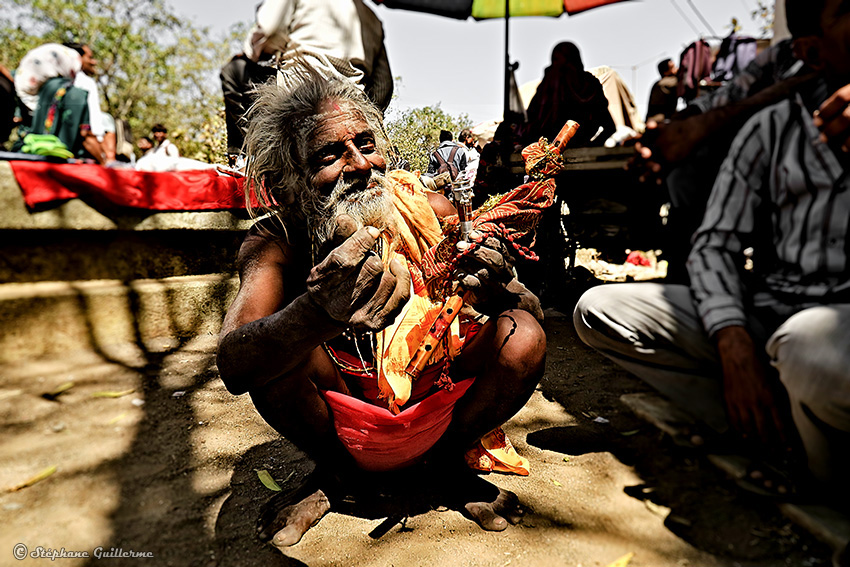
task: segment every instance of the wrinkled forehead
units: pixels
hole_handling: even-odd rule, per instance
[[[357,134],[372,130],[363,112],[354,103],[347,101],[326,100],[319,105],[319,113],[310,134],[312,138],[327,141],[339,141],[335,139],[344,133],[350,133]]]

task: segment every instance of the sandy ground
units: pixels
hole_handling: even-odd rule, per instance
[[[0,565],[312,566],[526,566],[605,567],[630,552],[632,567],[735,566],[828,566],[829,551],[780,517],[772,503],[749,498],[709,465],[703,455],[684,450],[632,415],[618,400],[619,394],[647,389],[577,341],[569,318],[550,316],[545,324],[550,344],[546,375],[530,403],[505,427],[520,452],[531,460],[531,477],[488,475],[487,480],[516,492],[531,511],[520,524],[500,533],[486,533],[455,511],[439,508],[412,515],[377,538],[370,536],[384,517],[330,513],[286,557],[257,541],[254,527],[261,505],[273,495],[258,479],[256,470],[265,469],[285,487],[301,481],[312,467],[305,457],[263,423],[247,398],[229,396],[218,377],[213,358],[214,337],[204,336],[184,344],[163,344],[98,353],[80,353],[0,368]],[[33,558],[39,548],[89,553],[90,558],[62,559]],[[148,558],[95,558],[96,549],[151,554]],[[53,465],[57,472],[34,485],[8,492]],[[52,400],[42,396],[69,382],[74,384]],[[15,544],[26,545],[25,560],[14,561]]]

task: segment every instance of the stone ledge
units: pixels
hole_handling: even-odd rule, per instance
[[[252,223],[246,213],[233,213],[225,211],[205,212],[184,212],[151,213],[124,210],[106,213],[97,210],[78,199],[71,200],[53,209],[33,213],[28,210],[24,202],[20,189],[8,161],[0,161],[0,229],[126,230],[138,231],[183,229],[202,230],[231,231],[247,230]]]
[[[788,518],[839,553],[850,545],[850,516],[846,512],[831,508],[825,503],[798,504],[776,501],[778,508]],[[621,402],[632,410],[636,415],[672,437],[678,443],[688,446],[694,446],[694,432],[700,428],[695,419],[659,394],[653,393],[637,393],[620,395]],[[747,467],[752,462],[748,456],[731,454],[707,454],[709,461],[733,479],[745,478]]]
[[[135,343],[147,348],[167,339],[183,339],[200,335],[218,335],[225,312],[238,289],[238,279],[230,274],[212,274],[125,282],[110,280],[67,282],[14,283],[0,285],[0,364],[47,355],[79,350],[104,351],[112,345]]]
[[[129,231],[28,229],[24,230],[0,230],[0,239],[4,244],[0,251],[0,283],[100,280],[118,280],[125,281],[234,272],[244,231],[189,230],[165,230]]]

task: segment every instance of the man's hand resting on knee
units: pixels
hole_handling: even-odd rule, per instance
[[[328,254],[319,264],[313,267],[307,280],[307,291],[312,300],[337,322],[362,330],[380,330],[392,323],[410,297],[410,276],[407,268],[395,259],[386,270],[380,258],[372,249],[381,232],[373,227],[365,227],[354,231],[353,221],[348,217],[341,216],[338,220],[337,236],[345,235],[345,239]]]
[[[505,310],[516,308],[527,311],[542,321],[542,311],[537,297],[525,288],[515,277],[514,268],[515,259],[511,253],[511,246],[503,240],[494,236],[489,236],[473,231],[470,236],[471,242],[462,241],[457,244],[458,250],[462,255],[458,263],[454,276],[464,291],[468,292],[465,299],[480,312],[490,315],[498,314]]]
[[[740,326],[729,326],[718,331],[716,337],[717,350],[722,364],[724,392],[729,420],[732,427],[746,438],[758,440],[770,445],[784,444],[788,442],[787,427],[783,418],[784,413],[784,401],[781,395],[777,395],[778,383],[772,383],[762,363],[757,354],[755,345],[747,330]]]

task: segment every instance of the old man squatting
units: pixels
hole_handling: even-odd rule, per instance
[[[385,264],[375,243],[398,232],[396,207],[384,181],[389,149],[380,111],[353,85],[345,81],[308,78],[289,94],[272,86],[263,92],[251,116],[245,144],[249,161],[246,184],[269,216],[257,222],[246,237],[238,256],[240,289],[224,320],[217,361],[225,385],[233,394],[249,393],[261,417],[317,463],[309,488],[294,498],[272,500],[261,520],[259,537],[282,549],[294,544],[333,507],[339,494],[374,488],[374,475],[354,460],[335,429],[331,393],[342,393],[380,406],[371,387],[375,333],[390,326],[411,298],[411,269],[395,258]],[[440,368],[449,368],[455,386],[472,384],[454,404],[446,430],[431,446],[416,447],[417,458],[397,464],[411,477],[410,487],[418,492],[440,485],[445,503],[473,520],[486,530],[502,531],[523,513],[516,496],[482,480],[467,467],[462,456],[483,436],[509,419],[527,402],[543,374],[546,344],[538,301],[513,276],[511,247],[499,238],[474,233],[474,242],[457,245],[465,254],[453,274],[474,310],[489,317],[485,321],[466,316],[461,325],[462,350],[447,367],[437,359],[414,384],[410,404],[436,396]],[[437,193],[427,193],[428,213],[443,218],[457,213],[449,201]]]

